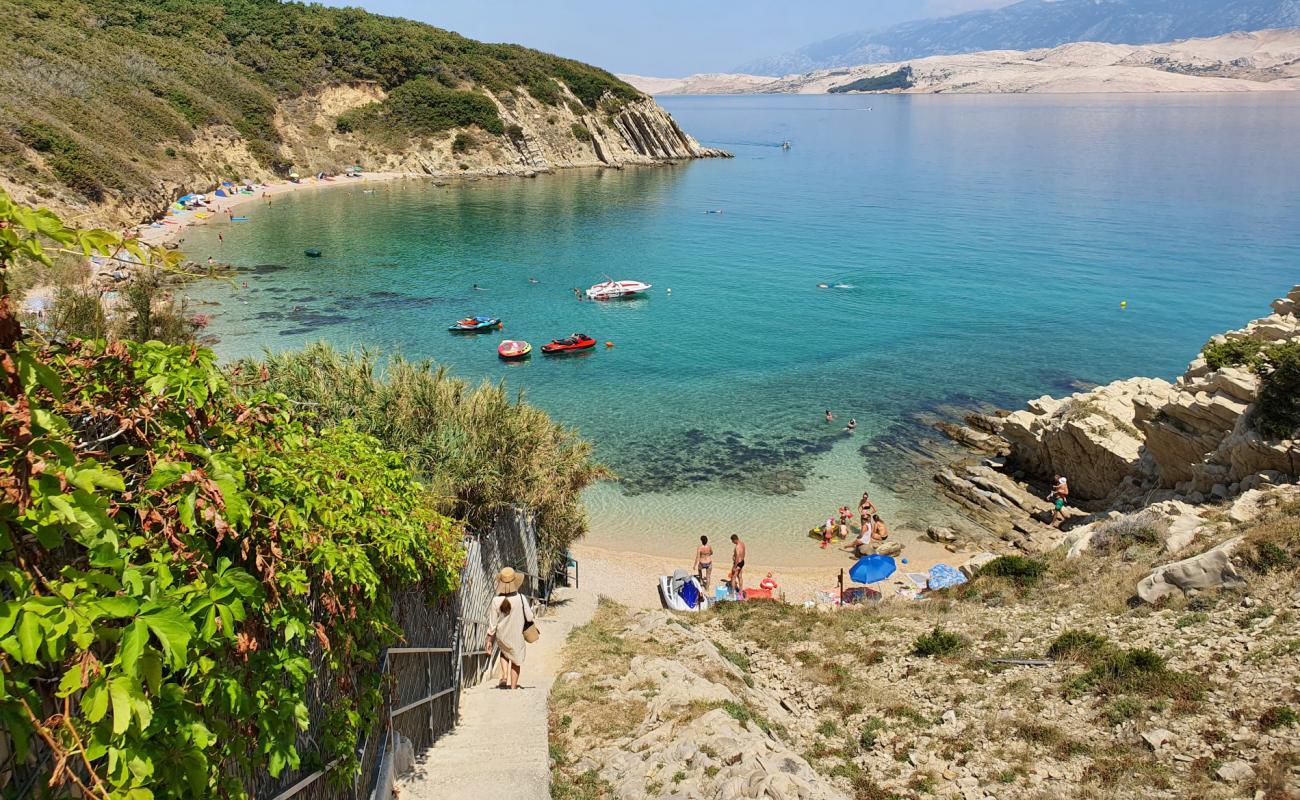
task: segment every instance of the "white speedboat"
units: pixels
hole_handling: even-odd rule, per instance
[[[630,280],[615,281],[611,280],[596,284],[586,290],[586,295],[592,300],[604,300],[634,297],[647,291],[652,288],[651,284]]]

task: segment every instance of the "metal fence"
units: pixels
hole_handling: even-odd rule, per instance
[[[324,655],[315,642],[309,654],[317,675],[306,696],[311,723],[296,741],[303,763],[315,766],[273,778],[265,773],[236,776],[252,797],[268,800],[387,800],[384,794],[392,779],[394,759],[400,749],[416,757],[457,725],[460,694],[492,671],[496,654],[484,649],[490,604],[495,594],[495,575],[507,565],[527,575],[521,593],[530,597],[539,614],[545,607],[555,580],[540,574],[535,526],[532,514],[520,509],[499,514],[491,530],[465,538],[466,561],[458,592],[431,606],[421,586],[396,589],[392,597],[395,620],[403,633],[400,642],[386,650],[377,666],[383,702],[373,726],[358,747],[359,771],[349,779],[329,774],[334,763],[325,763],[322,754],[322,730],[329,701],[339,698],[339,677],[326,669]],[[0,799],[41,797],[52,764],[38,746],[24,764],[12,763],[7,738],[0,732]],[[350,691],[361,691],[362,681],[353,679]]]

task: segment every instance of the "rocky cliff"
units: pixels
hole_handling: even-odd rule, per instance
[[[1300,442],[1275,430],[1269,435],[1261,400],[1266,376],[1278,368],[1261,365],[1260,355],[1300,346],[1300,289],[1300,285],[1273,303],[1273,314],[1211,339],[1176,382],[1152,378],[1129,378],[1063,398],[1040,397],[1021,410],[1000,415],[970,415],[967,426],[947,425],[944,430],[952,439],[992,457],[943,470],[935,477],[942,491],[984,529],[1015,548],[1032,552],[1048,551],[1062,542],[1062,533],[1044,525],[1049,511],[1042,494],[1054,474],[1066,475],[1071,486],[1071,503],[1063,529],[1087,526],[1119,513],[1150,512],[1190,532],[1221,505],[1253,491],[1292,487],[1300,477]],[[1192,540],[1176,538],[1169,552],[1176,552]],[[1274,396],[1273,405],[1293,403]],[[1290,392],[1284,385],[1277,384],[1272,391]],[[1298,420],[1285,429],[1294,432]]]

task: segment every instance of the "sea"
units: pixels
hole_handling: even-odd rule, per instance
[[[666,97],[659,101],[698,140],[735,156],[667,166],[560,171],[540,177],[358,185],[298,193],[244,208],[248,222],[207,225],[187,232],[182,248],[198,262],[210,256],[241,268],[237,282],[201,282],[188,289],[196,310],[212,313],[216,353],[228,360],[325,340],[342,348],[369,347],[445,364],[466,380],[502,382],[582,433],[619,478],[587,491],[591,545],[689,560],[695,536],[740,534],[771,558],[805,567],[839,562],[806,538],[808,529],[867,490],[893,525],[921,529],[945,514],[915,453],[934,418],[976,407],[1020,407],[1028,400],[1135,375],[1175,378],[1210,336],[1268,313],[1268,304],[1300,279],[1300,92],[1236,94],[732,96]],[[583,355],[501,362],[494,349],[504,337],[540,344],[576,332],[593,335],[601,345]],[[573,293],[608,277],[653,283],[646,297],[622,302],[585,302]],[[504,331],[478,336],[450,335],[447,326],[468,314],[500,316]]]

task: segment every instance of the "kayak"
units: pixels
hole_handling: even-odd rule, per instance
[[[235,216],[230,218],[230,221],[235,222],[248,221],[249,217],[245,216]]]
[[[543,354],[559,354],[584,350],[594,347],[596,340],[582,333],[576,333],[567,338],[555,340],[541,347]]]
[[[458,320],[456,324],[447,329],[452,332],[483,332],[496,329],[501,327],[501,321],[497,318],[482,316],[477,316]]]
[[[500,358],[506,360],[514,360],[526,358],[531,354],[532,346],[527,341],[506,340],[499,344],[497,351]]]

